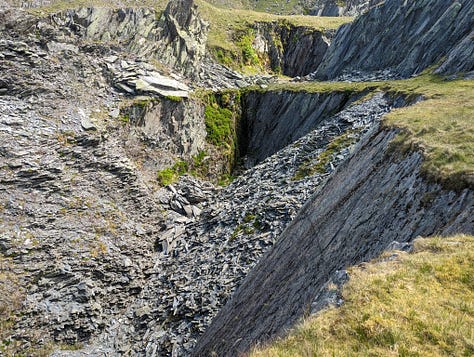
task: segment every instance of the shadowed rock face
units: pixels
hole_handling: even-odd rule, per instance
[[[346,73],[357,71],[367,72],[385,70],[389,70],[402,77],[406,77],[419,73],[430,66],[438,64],[446,55],[449,60],[441,72],[446,74],[455,73],[460,69],[465,72],[474,71],[474,64],[472,32],[474,25],[474,3],[469,0],[446,1],[436,0],[405,1],[400,0],[387,0],[374,7],[367,13],[357,19],[351,24],[341,27],[314,76],[319,79],[332,79]]]
[[[352,102],[360,97],[360,93],[349,94],[344,92],[322,93],[316,93],[312,95],[305,93],[277,92],[269,92],[261,94],[250,93],[244,100],[244,113],[247,126],[246,130],[248,137],[248,142],[244,150],[249,164],[257,163],[300,138],[316,127],[330,115],[339,111]]]
[[[270,68],[275,71],[291,77],[298,76],[303,76],[313,72],[317,69],[320,64],[323,57],[329,46],[330,42],[335,35],[336,30],[328,30],[324,31],[302,26],[295,26],[283,21],[278,22],[264,23],[257,23],[252,26],[256,32],[256,37],[253,45],[258,54],[263,57],[268,57]]]
[[[372,136],[368,137],[348,162],[344,163],[326,185],[308,201],[269,252],[247,276],[228,304],[222,309],[197,344],[193,356],[238,356],[248,351],[252,345],[275,337],[283,333],[313,306],[318,304],[317,298],[328,281],[336,271],[372,258],[379,254],[393,241],[407,242],[419,235],[448,234],[459,232],[473,233],[474,199],[473,191],[465,190],[458,193],[443,190],[439,185],[426,183],[420,176],[419,172],[422,159],[420,153],[412,153],[401,160],[387,153],[387,147],[395,132],[377,131]]]

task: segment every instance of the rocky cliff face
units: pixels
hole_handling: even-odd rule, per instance
[[[473,233],[474,202],[472,190],[465,190],[461,192],[446,191],[437,185],[428,183],[420,176],[421,154],[414,152],[402,158],[390,153],[389,144],[395,132],[376,129],[365,138],[349,161],[345,162],[331,179],[307,202],[270,251],[247,276],[228,304],[223,308],[200,339],[193,353],[194,356],[235,356],[247,352],[252,345],[264,342],[281,334],[315,305],[319,303],[318,298],[326,284],[338,270],[375,257],[393,241],[408,242],[419,235],[450,234],[458,232]]]
[[[474,58],[468,54],[473,52],[474,2],[467,0],[448,1],[428,0],[416,1],[388,0],[377,5],[364,15],[356,19],[353,23],[340,28],[315,75],[319,79],[332,79],[342,75],[355,72],[360,73],[379,71],[387,71],[397,76],[406,77],[419,73],[430,66],[443,64],[439,71],[445,74],[474,71]]]
[[[156,58],[184,74],[198,79],[199,62],[203,60],[205,53],[205,44],[207,37],[207,24],[198,16],[196,7],[192,1],[179,0],[170,2],[163,14],[154,10],[143,8],[112,9],[108,8],[84,8],[77,10],[71,10],[61,14],[53,16],[53,21],[60,25],[69,27],[84,38],[109,43],[114,41],[126,47],[131,51],[145,58]]]
[[[247,133],[246,143],[242,150],[249,165],[259,162],[300,138],[315,128],[331,114],[341,111],[344,107],[360,97],[361,93],[334,92],[328,93],[316,93],[312,94],[283,91],[280,92],[251,93],[245,97],[244,105],[244,120],[246,124],[245,132]]]
[[[296,26],[283,22],[273,22],[271,23],[258,23],[252,26],[256,33],[253,43],[253,47],[260,57],[267,58],[269,62],[266,66],[278,73],[293,77],[306,75],[315,71],[318,67],[329,46],[330,42],[335,35],[335,31],[320,31],[302,26]]]

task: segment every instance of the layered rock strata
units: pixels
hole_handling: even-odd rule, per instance
[[[467,0],[446,1],[432,0],[412,1],[388,0],[378,4],[350,24],[342,25],[313,77],[319,79],[332,79],[355,71],[364,73],[386,70],[400,77],[408,77],[421,72],[428,67],[441,64],[440,73],[449,74],[474,71],[474,65],[472,29],[474,28],[474,2]]]
[[[273,247],[247,276],[228,304],[222,308],[193,351],[193,356],[233,356],[246,353],[255,344],[265,342],[282,334],[316,305],[328,281],[337,271],[375,257],[393,241],[408,242],[420,235],[424,236],[474,232],[474,193],[468,189],[458,192],[448,191],[437,185],[425,181],[420,173],[422,155],[418,152],[409,153],[404,157],[390,154],[389,145],[396,132],[374,128],[371,134],[365,138],[354,153],[300,210],[297,216],[289,225]]]

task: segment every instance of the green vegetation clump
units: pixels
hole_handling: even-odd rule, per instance
[[[224,91],[226,92],[205,94],[202,99],[205,105],[205,122],[207,134],[207,140],[209,144],[214,145],[221,155],[225,157],[228,164],[224,174],[230,174],[232,171],[239,157],[239,147],[238,136],[240,128],[241,106],[241,95],[240,91]]]
[[[168,100],[175,102],[181,102],[183,99],[183,97],[168,95],[169,96],[164,97]]]
[[[383,254],[377,261],[349,269],[351,278],[343,289],[344,304],[339,308],[330,308],[308,318],[286,337],[278,340],[263,349],[255,349],[250,355],[254,357],[330,356],[474,356],[474,236],[459,235],[454,237],[444,238],[437,237],[416,240],[414,253],[397,252],[395,257],[391,252]]]
[[[207,140],[212,144],[218,146],[223,146],[229,143],[232,139],[233,113],[227,108],[223,108],[217,105],[215,106],[210,104],[206,106],[205,111],[205,122],[207,134]]]
[[[239,39],[236,43],[241,50],[242,59],[244,64],[250,66],[259,66],[260,62],[259,58],[253,46],[253,42],[255,39],[255,33],[253,29],[248,29],[239,35]]]
[[[160,185],[165,186],[173,183],[179,179],[179,177],[183,175],[188,172],[188,163],[179,159],[173,166],[157,172],[157,179]]]

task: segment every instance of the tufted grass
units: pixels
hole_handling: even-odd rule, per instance
[[[339,308],[330,308],[305,320],[288,335],[265,347],[256,348],[249,354],[253,357],[323,356],[474,356],[474,236],[457,235],[449,238],[436,237],[416,240],[414,253],[409,254],[400,252],[388,259],[392,253],[385,253],[378,260],[349,269],[351,278],[343,290],[345,303]]]

